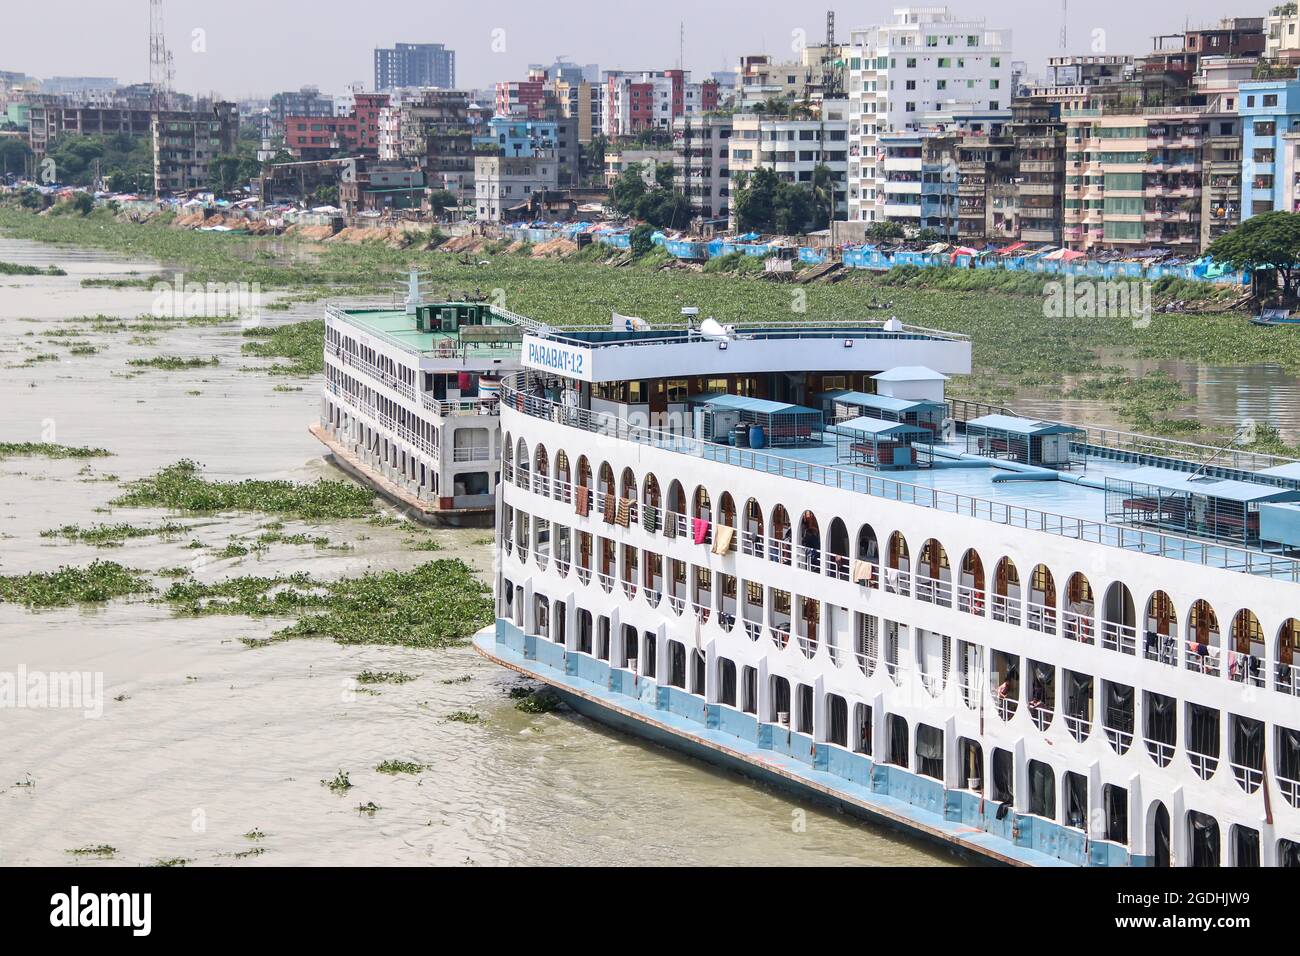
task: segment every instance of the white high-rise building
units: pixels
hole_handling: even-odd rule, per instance
[[[881,133],[942,127],[946,123],[958,123],[960,117],[1008,111],[1013,94],[1011,79],[1011,31],[987,29],[983,20],[956,17],[945,7],[896,8],[891,24],[851,30],[846,82],[849,105],[848,220],[870,222],[882,220],[885,201],[879,137]]]

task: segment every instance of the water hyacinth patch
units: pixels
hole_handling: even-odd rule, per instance
[[[374,494],[350,482],[321,479],[309,485],[282,480],[247,480],[236,482],[209,481],[201,477],[199,465],[191,460],[182,460],[153,475],[130,484],[125,494],[110,503],[118,506],[167,508],[181,511],[205,513],[233,510],[254,511],[315,520],[362,517],[374,513]]]
[[[41,457],[54,459],[106,457],[114,454],[106,449],[98,448],[68,446],[54,443],[40,442],[0,442],[0,459],[15,457]]]
[[[52,572],[39,572],[10,576],[0,576],[0,603],[19,603],[31,608],[65,607],[80,603],[102,603],[120,597],[151,593],[155,590],[143,571],[128,568],[114,562],[96,561],[83,568],[66,566]]]

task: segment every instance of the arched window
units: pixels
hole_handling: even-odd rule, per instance
[[[916,575],[916,599],[948,607],[952,605],[951,572],[946,551],[936,539],[926,539],[919,557]]]
[[[1056,588],[1053,575],[1045,565],[1037,564],[1030,575],[1028,599],[1026,603],[1026,624],[1028,628],[1047,634],[1055,634],[1057,622],[1056,599]]]
[[[531,478],[531,461],[527,444],[525,439],[521,438],[517,440],[516,451],[516,486],[526,490],[530,490]]]
[[[792,544],[791,540],[793,532],[788,513],[783,505],[778,504],[773,509],[769,526],[769,543],[768,558],[772,561],[787,565],[792,564]]]
[[[1085,575],[1080,572],[1076,572],[1068,579],[1062,611],[1063,636],[1090,645],[1095,640],[1095,600],[1090,583]]]
[[[1277,650],[1275,684],[1276,689],[1294,696],[1300,695],[1300,669],[1294,660],[1297,641],[1300,637],[1300,619],[1288,618],[1279,628],[1276,644]]]
[[[1218,676],[1220,669],[1221,636],[1217,615],[1211,605],[1203,599],[1198,599],[1189,611],[1186,636],[1185,663],[1187,668],[1210,676]]]
[[[1258,618],[1251,610],[1242,608],[1233,618],[1227,664],[1228,675],[1231,680],[1260,687],[1264,686],[1264,658],[1265,654],[1263,633]]]
[[[535,491],[539,494],[550,497],[550,470],[549,457],[545,446],[539,443],[536,447],[534,455]]]
[[[885,590],[906,596],[910,593],[910,557],[907,543],[901,532],[896,531],[890,536],[887,554],[887,565],[884,571]]]
[[[826,562],[827,574],[840,580],[849,580],[852,563],[850,556],[850,544],[846,526],[841,518],[835,516],[830,525],[827,540]]]
[[[764,556],[763,540],[764,536],[764,524],[761,506],[755,499],[751,498],[746,501],[741,532],[741,549],[743,554],[750,556],[760,557]]]
[[[1103,616],[1101,625],[1102,645],[1107,649],[1133,655],[1136,650],[1136,623],[1134,602],[1130,591],[1123,582],[1115,581],[1108,587],[1103,605]]]
[[[1172,600],[1164,590],[1158,590],[1151,595],[1147,602],[1144,617],[1145,631],[1143,637],[1144,658],[1175,667],[1178,661],[1178,621]]]
[[[568,502],[572,500],[572,490],[571,486],[572,476],[568,456],[564,450],[560,450],[556,456],[555,470],[554,497],[558,500]]]
[[[966,551],[962,558],[960,569],[960,577],[957,587],[958,608],[964,612],[981,616],[985,613],[986,596],[985,591],[985,575],[983,563],[977,551],[973,548]]]
[[[798,566],[802,569],[821,574],[821,536],[820,529],[816,516],[810,511],[804,511],[799,521],[799,537],[796,552]]]
[[[1009,557],[1002,557],[996,565],[994,579],[994,592],[991,603],[991,614],[994,620],[1018,626],[1021,622],[1023,602],[1020,579],[1017,567]]]
[[[679,481],[673,480],[668,487],[667,493],[665,523],[665,534],[673,537],[686,535],[688,531],[686,497],[683,489]]]

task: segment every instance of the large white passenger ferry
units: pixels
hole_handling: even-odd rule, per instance
[[[582,714],[978,856],[1020,865],[1300,866],[1300,673],[1293,658],[1300,604],[1300,462],[1030,419],[944,397],[945,379],[970,372],[970,342],[958,335],[888,324],[723,328],[708,320],[699,329],[573,332],[533,329],[523,337],[523,370],[502,382],[503,465],[497,536],[496,627],[474,639],[481,654],[550,685]]]
[[[513,313],[482,301],[424,302],[417,275],[412,273],[405,302],[391,308],[327,308],[325,315],[324,378],[320,421],[309,429],[328,448],[335,463],[400,506],[414,518],[431,524],[486,525],[492,522],[501,461],[499,403],[502,375],[518,370],[520,339],[527,322]]]

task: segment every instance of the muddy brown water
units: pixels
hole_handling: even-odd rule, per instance
[[[148,601],[116,601],[98,608],[31,611],[0,603],[0,673],[86,671],[103,675],[104,714],[92,719],[73,709],[0,709],[0,864],[138,865],[182,858],[194,865],[487,864],[947,865],[955,861],[946,853],[827,811],[606,729],[571,713],[525,715],[506,696],[520,678],[479,659],[471,650],[425,651],[294,640],[252,650],[238,639],[267,636],[285,622],[226,617],[179,619]],[[87,461],[0,460],[0,575],[42,570],[104,558],[147,569],[194,564],[197,579],[303,570],[324,578],[415,565],[431,556],[405,547],[406,530],[358,522],[286,523],[285,532],[308,531],[354,545],[350,552],[276,544],[262,557],[222,560],[185,548],[191,537],[221,547],[231,535],[250,535],[271,518],[249,514],[174,518],[194,527],[176,540],[140,539],[110,550],[41,537],[41,531],[72,523],[157,524],[164,512],[106,507],[124,482],[186,457],[204,463],[210,478],[338,478],[305,428],[317,414],[319,379],[285,380],[240,370],[264,363],[240,356],[239,325],[173,328],[134,344],[130,333],[93,333],[81,339],[50,336],[85,314],[132,317],[149,311],[153,295],[146,289],[85,289],[82,278],[153,273],[154,264],[0,238],[0,261],[62,266],[68,276],[0,277],[0,441],[51,441],[108,448],[115,456]],[[444,550],[489,573],[488,531],[438,531]],[[152,371],[126,378],[128,359],[158,355],[219,356],[220,366],[180,372]],[[407,672],[415,681],[358,691],[353,678],[363,670]],[[374,769],[389,758],[426,764],[420,774],[388,776]],[[266,313],[272,323],[316,315],[319,307],[295,305],[292,311]],[[354,787],[341,797],[321,785],[344,770]],[[105,844],[117,849],[108,862],[68,852]],[[457,710],[479,714],[477,725],[447,720]],[[95,355],[71,355],[75,343],[99,346]],[[58,360],[22,364],[36,354],[58,354]],[[302,392],[274,391],[276,384],[301,385]],[[370,801],[382,808],[371,815],[357,810]]]

